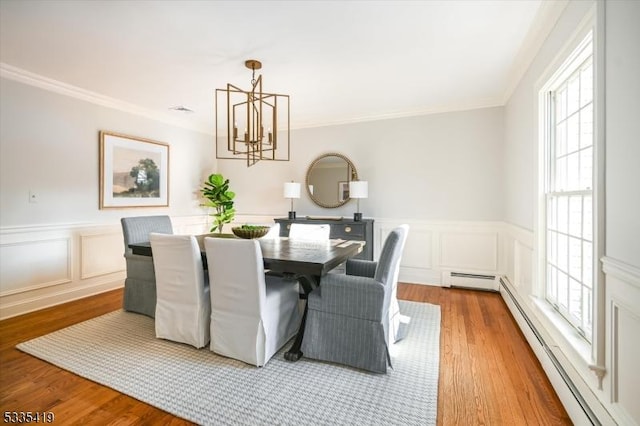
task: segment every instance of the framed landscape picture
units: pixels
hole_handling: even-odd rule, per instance
[[[100,209],[113,208],[142,207],[161,207],[169,205],[169,145],[164,143],[120,134],[100,131]]]

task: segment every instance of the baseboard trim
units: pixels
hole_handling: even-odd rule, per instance
[[[567,389],[574,398],[577,404],[592,425],[600,425],[602,424],[581,393],[546,341],[516,297],[509,287],[507,282],[502,276],[499,280],[501,292],[503,299],[506,299],[504,295],[508,296],[507,305],[515,306],[516,312],[511,312],[515,315],[516,313],[523,319],[531,332],[534,335],[548,359],[557,372]]]
[[[14,317],[66,303],[114,290],[124,287],[124,279],[118,279],[118,280],[87,286],[80,288],[75,288],[54,293],[49,295],[34,297],[27,299],[23,299],[13,303],[3,304],[0,308],[0,320],[2,320]]]

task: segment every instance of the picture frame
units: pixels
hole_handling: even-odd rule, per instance
[[[99,209],[141,207],[169,207],[169,145],[158,141],[105,131],[100,131],[99,154],[99,187],[100,196]]]
[[[349,182],[347,181],[341,181],[339,182],[338,183],[338,201],[341,202],[347,201],[350,198],[349,193]]]

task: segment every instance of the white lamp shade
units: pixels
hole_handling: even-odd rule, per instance
[[[285,182],[284,185],[284,198],[300,198],[301,187],[300,183],[294,182]]]
[[[349,198],[368,198],[368,181],[349,181]]]

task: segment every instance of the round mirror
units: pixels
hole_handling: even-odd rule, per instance
[[[321,156],[314,160],[307,170],[306,181],[306,188],[307,192],[314,203],[321,207],[330,208],[340,207],[349,201],[349,182],[358,179],[356,170],[352,162],[343,155],[335,153],[329,153]]]

